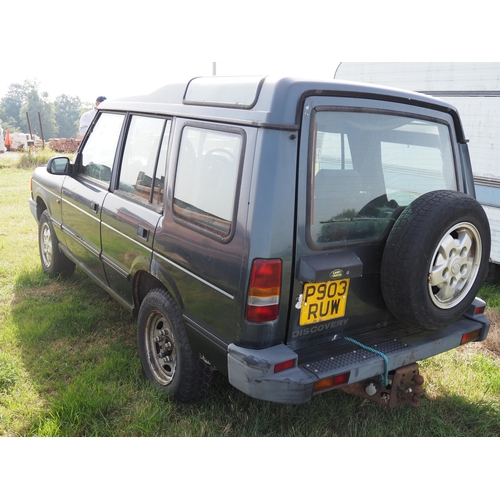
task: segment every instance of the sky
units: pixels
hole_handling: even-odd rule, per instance
[[[405,9],[405,3],[393,0],[383,2],[324,0],[295,1],[273,0],[253,0],[249,2],[238,0],[161,0],[123,0],[119,3],[93,0],[75,3],[64,0],[24,0],[21,7],[1,8],[0,33],[2,41],[2,64],[0,68],[0,98],[4,96],[10,84],[33,80],[39,81],[39,91],[48,92],[50,101],[62,94],[79,97],[84,102],[92,102],[101,95],[111,98],[148,93],[167,83],[212,74],[214,61],[218,75],[261,75],[265,74],[332,78],[340,61],[429,61],[436,60],[465,61],[490,60],[496,47],[496,29],[494,16],[488,16],[489,7],[481,8],[482,0],[475,2],[475,9],[451,11],[450,3],[424,0]]]

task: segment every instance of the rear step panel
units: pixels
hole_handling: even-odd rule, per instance
[[[345,339],[340,339],[330,343],[297,352],[282,344],[265,349],[258,350],[244,348],[231,344],[228,349],[228,364],[229,380],[232,385],[250,396],[269,401],[295,404],[308,402],[314,394],[340,388],[378,376],[385,376],[388,372],[458,347],[464,343],[464,335],[468,340],[480,341],[485,339],[488,333],[489,322],[483,314],[476,314],[473,319],[463,318],[447,328],[436,331],[426,331],[402,328],[401,325],[357,335],[355,340],[383,354],[378,354],[360,347]],[[276,367],[288,365],[290,360],[294,360],[290,368],[282,371]],[[330,379],[331,384],[326,383]]]
[[[299,366],[320,379],[327,378],[349,372],[349,384],[361,381],[385,373],[386,369],[390,371],[398,368],[452,349],[460,346],[463,334],[476,330],[481,330],[483,325],[473,320],[463,319],[445,329],[437,331],[407,330],[402,336],[401,331],[394,327],[382,332],[377,331],[357,336],[355,340],[385,355],[388,362],[386,368],[384,357],[361,347],[345,339],[336,340],[323,354],[321,359],[313,360],[308,360],[308,356],[299,354]]]

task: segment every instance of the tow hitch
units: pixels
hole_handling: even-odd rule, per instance
[[[343,391],[373,401],[378,402],[392,409],[403,404],[408,403],[414,407],[418,407],[420,404],[417,397],[423,390],[422,384],[424,379],[419,373],[419,369],[418,364],[414,363],[403,367],[389,373],[389,383],[386,388],[381,384],[379,378],[375,378],[352,384],[342,388]]]

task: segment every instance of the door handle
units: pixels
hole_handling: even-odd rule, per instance
[[[149,230],[146,229],[139,225],[137,228],[137,236],[142,239],[146,241],[148,241],[149,234]]]
[[[99,210],[99,204],[95,203],[96,202],[91,202],[90,205],[91,210],[95,213],[97,214]]]

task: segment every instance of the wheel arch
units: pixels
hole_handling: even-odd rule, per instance
[[[175,303],[173,296],[163,287],[157,287],[145,296],[137,321],[137,335],[139,355],[144,373],[147,379],[164,392],[167,397],[172,397],[181,402],[188,402],[203,396],[209,389],[213,375],[213,369],[195,352],[191,348],[182,316]]]
[[[134,318],[137,317],[139,309],[144,299],[151,290],[160,288],[166,290],[172,297],[181,312],[183,309],[183,304],[178,291],[171,276],[163,269],[158,278],[149,272],[147,271],[141,270],[136,273],[134,278],[133,295],[134,306],[133,311]]]
[[[45,210],[48,210],[48,207],[43,198],[39,195],[36,198],[36,209],[37,221],[40,221],[41,216]]]

